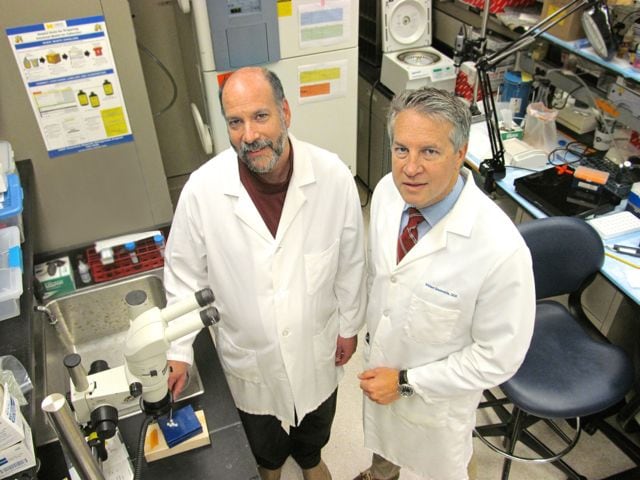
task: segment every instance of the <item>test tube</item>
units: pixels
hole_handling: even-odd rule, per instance
[[[165,243],[164,236],[161,234],[155,234],[153,238],[156,247],[161,256],[164,257],[164,251]]]
[[[125,249],[129,252],[130,259],[133,264],[137,264],[139,261],[138,257],[135,251],[135,242],[129,242],[125,244],[124,245]]]

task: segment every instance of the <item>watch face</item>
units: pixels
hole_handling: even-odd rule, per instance
[[[398,391],[401,397],[409,397],[413,395],[414,393],[414,387],[409,384],[400,384],[398,387]]]

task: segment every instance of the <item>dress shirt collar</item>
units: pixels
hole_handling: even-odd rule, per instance
[[[464,180],[462,176],[458,175],[457,181],[452,189],[446,197],[437,203],[423,208],[419,209],[428,224],[429,229],[434,227],[453,207],[458,199],[464,187]],[[407,221],[407,209],[413,205],[405,204],[403,212],[403,226]]]

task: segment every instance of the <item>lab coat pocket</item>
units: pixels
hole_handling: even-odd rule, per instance
[[[446,308],[437,305],[426,301],[418,296],[414,295],[412,296],[408,310],[408,317],[407,322],[403,327],[406,335],[410,338],[419,343],[440,344],[450,341],[453,335],[454,327],[460,316],[460,311]]]
[[[229,374],[243,380],[256,383],[260,382],[261,378],[257,363],[257,359],[255,351],[243,348],[236,345],[228,336],[223,329],[218,329],[218,336],[216,344],[219,349],[220,359],[225,371]]]
[[[319,291],[325,284],[333,281],[337,270],[339,255],[339,239],[336,239],[328,248],[321,252],[308,254],[304,254],[304,261],[306,280],[306,286],[307,294],[312,295]]]
[[[442,427],[446,425],[449,411],[449,401],[441,401],[427,404],[419,395],[416,394],[411,397],[405,398],[401,398],[391,404],[391,408],[397,415],[413,424],[431,427]]]

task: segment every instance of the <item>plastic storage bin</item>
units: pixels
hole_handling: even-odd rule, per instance
[[[22,278],[23,269],[22,262],[22,254],[20,244],[20,229],[16,226],[11,226],[6,228],[0,229],[0,320],[11,318],[20,314],[20,305],[19,300],[23,291]]]
[[[19,230],[19,236],[20,242],[24,242],[24,237],[22,220],[23,202],[23,192],[18,174],[7,174],[7,190],[5,193],[3,205],[0,209],[0,228],[4,228],[10,226],[16,226]]]

